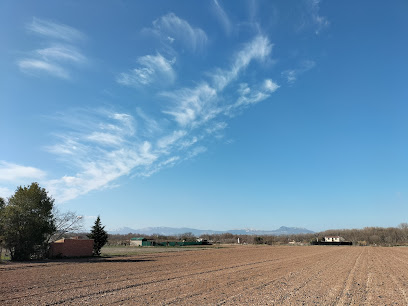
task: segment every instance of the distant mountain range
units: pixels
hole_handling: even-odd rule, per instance
[[[139,229],[134,229],[127,227],[122,228],[115,230],[108,231],[109,234],[123,234],[121,235],[132,233],[132,234],[151,235],[156,234],[168,236],[174,235],[178,235],[190,232],[195,236],[199,236],[205,234],[218,234],[229,233],[237,235],[285,235],[300,234],[315,233],[312,231],[304,228],[290,227],[281,226],[278,230],[268,230],[242,229],[221,231],[209,230],[202,230],[190,228],[182,228],[160,227],[150,227]]]

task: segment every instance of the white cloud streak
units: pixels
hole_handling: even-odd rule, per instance
[[[255,96],[239,98],[235,104],[225,106],[220,103],[219,94],[223,92],[226,87],[236,80],[241,72],[254,60],[264,61],[270,54],[272,50],[272,46],[267,38],[263,36],[258,36],[249,43],[244,46],[243,49],[236,54],[229,69],[216,69],[214,73],[208,73],[213,85],[203,82],[195,87],[191,88],[185,88],[171,92],[162,93],[162,96],[170,99],[173,103],[172,107],[162,112],[173,117],[178,124],[184,127],[196,128],[218,116],[219,114],[226,113],[231,114],[232,109],[245,104],[254,103],[266,99],[274,91],[279,87],[270,80],[266,81],[263,87],[259,89]]]
[[[32,32],[48,38],[67,41],[71,42],[79,40],[83,40],[85,37],[83,33],[74,28],[67,25],[62,24],[40,19],[34,17],[31,24],[27,25],[27,29]]]
[[[320,15],[320,6],[321,0],[303,0],[303,9],[301,13],[301,22],[297,26],[297,31],[301,31],[305,29],[313,29],[315,34],[318,35],[330,25],[329,20],[325,17]]]
[[[185,126],[193,124],[195,125],[202,121],[206,121],[214,117],[217,112],[215,105],[217,94],[216,90],[208,85],[207,83],[203,83],[194,88],[186,88],[171,92],[161,94],[174,102],[174,106],[170,109],[163,112],[172,116],[181,126]]]
[[[59,135],[57,144],[45,148],[49,152],[55,154],[62,160],[78,169],[76,175],[66,175],[59,179],[50,180],[45,182],[46,187],[55,197],[59,202],[65,202],[92,191],[109,187],[112,182],[122,176],[129,175],[133,169],[138,168],[142,172],[147,168],[158,158],[157,153],[153,152],[152,144],[146,140],[141,140],[135,135],[136,129],[136,122],[130,114],[110,112],[103,110],[86,115],[80,114],[71,116],[81,119],[81,120],[68,120],[67,125],[71,128],[70,132]],[[80,123],[83,119],[87,122],[86,128]]]
[[[220,4],[218,0],[213,0],[213,6],[215,14],[217,17],[226,34],[229,35],[231,34],[233,27],[233,26],[228,16]]]
[[[207,44],[208,40],[206,33],[202,29],[193,27],[185,20],[180,18],[173,13],[170,13],[159,18],[153,22],[153,28],[143,30],[146,31],[151,32],[160,37],[162,41],[167,42],[171,44],[179,44],[183,47],[193,52],[202,51]]]
[[[17,61],[17,64],[21,71],[28,74],[39,76],[45,74],[63,79],[71,79],[70,68],[73,63],[77,65],[86,63],[87,59],[73,44],[75,41],[82,40],[85,36],[79,31],[71,27],[65,25],[34,18],[31,24],[27,25],[28,32],[39,34],[47,41],[48,46],[45,48],[35,50],[30,52],[27,57]]]
[[[329,22],[327,18],[319,15],[320,5],[321,0],[309,0],[309,8],[312,20],[316,27],[315,33],[318,34],[324,29],[328,27],[330,23]]]
[[[66,61],[75,62],[77,63],[84,62],[86,58],[77,50],[72,46],[66,45],[55,45],[50,47],[36,50],[35,53],[36,53],[45,60]]]
[[[154,134],[159,133],[160,133],[162,129],[158,121],[153,118],[149,116],[139,107],[137,108],[136,109],[136,113],[138,117],[142,120],[144,124],[144,129],[139,133],[143,136],[151,138]]]
[[[0,161],[0,181],[11,182],[19,182],[25,180],[39,180],[45,178],[46,174],[45,172],[39,169],[34,167],[24,166],[12,163],[9,163],[4,161]]]
[[[69,75],[68,71],[57,64],[44,61],[36,59],[24,59],[18,61],[18,65],[20,69],[22,72],[30,74],[30,73],[35,74],[40,72],[44,72],[50,75],[64,79],[69,79]]]
[[[117,147],[112,150],[105,150],[100,147],[96,151],[96,148],[88,147],[89,151],[94,153],[98,153],[93,160],[86,159],[86,156],[75,156],[76,162],[80,170],[75,176],[65,176],[60,179],[53,180],[46,182],[47,189],[53,194],[59,202],[64,202],[70,200],[94,190],[106,188],[113,181],[124,175],[128,175],[133,168],[147,166],[153,162],[157,157],[151,153],[151,144],[145,141],[144,143],[130,147],[121,148]]]
[[[289,84],[293,84],[297,79],[300,75],[315,67],[315,62],[310,60],[307,60],[302,62],[299,68],[295,69],[289,69],[282,72],[281,75],[286,79]]]
[[[140,66],[134,69],[127,73],[122,73],[118,76],[117,81],[120,84],[128,86],[136,86],[147,85],[152,83],[169,84],[173,83],[176,77],[175,71],[173,70],[172,65],[175,63],[175,59],[169,61],[160,54],[158,52],[157,55],[148,55],[139,57],[137,61]]]
[[[263,84],[263,89],[267,92],[272,93],[276,91],[280,86],[278,85],[270,79],[266,79]]]
[[[116,146],[122,144],[124,140],[123,138],[117,135],[113,135],[109,133],[97,132],[93,132],[92,134],[87,137],[87,139],[96,143],[103,145],[107,145]]]
[[[279,85],[278,85],[271,80],[270,79],[266,79],[260,87],[259,89],[255,91],[251,91],[251,93],[248,98],[248,96],[246,96],[244,100],[246,102],[243,104],[250,104],[257,103],[264,100],[269,97],[270,94],[276,91],[279,87]]]
[[[161,138],[157,141],[157,144],[158,148],[162,149],[166,149],[170,146],[177,142],[177,141],[183,137],[187,134],[187,132],[183,130],[178,130],[176,131],[175,131],[171,134],[165,136]]]
[[[245,46],[242,50],[238,52],[232,65],[229,70],[223,70],[219,69],[212,75],[213,81],[218,90],[223,90],[225,86],[226,86],[234,80],[236,79],[240,72],[248,66],[251,61],[256,60],[263,60],[267,58],[270,54],[272,50],[273,45],[269,41],[267,37],[259,35],[254,40],[247,44]]]

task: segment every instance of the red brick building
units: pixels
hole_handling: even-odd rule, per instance
[[[64,238],[51,243],[49,253],[49,257],[87,257],[93,255],[93,249],[94,239],[81,239],[78,237],[72,238],[66,239]]]

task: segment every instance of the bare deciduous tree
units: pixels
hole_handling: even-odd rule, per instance
[[[83,228],[83,217],[78,215],[74,212],[70,211],[62,212],[55,207],[53,209],[53,213],[55,220],[56,231],[49,237],[49,242],[55,241],[63,237],[63,235],[69,232],[80,232]]]

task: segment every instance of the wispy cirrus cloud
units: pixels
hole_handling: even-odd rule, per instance
[[[247,84],[241,84],[239,90],[241,92],[241,96],[238,99],[235,104],[232,105],[232,108],[236,108],[253,104],[260,102],[264,100],[269,97],[271,93],[275,92],[280,86],[278,85],[270,79],[265,79],[263,83],[257,86],[253,89],[249,88]],[[242,85],[244,88],[243,90]]]
[[[83,110],[57,119],[61,122],[68,120],[65,125],[69,130],[57,134],[57,142],[46,149],[51,153],[56,154],[59,159],[76,168],[76,173],[46,182],[47,189],[53,194],[58,195],[58,201],[68,201],[91,191],[111,187],[114,181],[123,176],[147,176],[203,153],[207,150],[207,141],[222,138],[228,119],[248,107],[266,99],[280,87],[268,77],[251,85],[241,81],[241,74],[254,62],[262,62],[270,56],[272,45],[265,36],[257,36],[234,54],[227,68],[214,69],[206,74],[207,80],[197,81],[196,85],[158,93],[160,111],[154,116],[149,115],[139,107],[133,112],[120,113],[106,110],[90,111]],[[150,58],[141,61],[138,63],[150,63]]]
[[[44,75],[48,75],[63,79],[71,79],[71,74],[70,69],[73,64],[78,65],[86,63],[87,59],[73,43],[84,39],[85,35],[76,29],[69,26],[35,18],[34,17],[32,22],[26,26],[27,30],[31,33],[38,34],[46,41],[47,47],[41,49],[37,49],[27,53],[27,57],[17,60],[17,64],[21,71],[28,74],[39,76]]]
[[[174,43],[179,45],[184,48],[192,52],[197,52],[203,50],[206,45],[208,41],[208,37],[204,30],[200,28],[191,26],[187,21],[177,16],[173,13],[169,13],[153,21],[153,28],[146,28],[142,31],[145,32],[152,33],[160,38],[164,42],[170,45]]]
[[[139,130],[139,134],[140,136],[149,138],[156,134],[159,134],[162,130],[162,128],[159,122],[155,119],[150,116],[149,116],[139,107],[136,108],[136,112],[137,118],[139,118],[143,123],[143,129]]]
[[[175,58],[171,60],[169,60],[162,56],[162,55],[158,53],[155,55],[148,55],[139,57],[137,61],[139,65],[139,67],[133,69],[129,72],[125,73],[121,73],[117,78],[117,83],[128,86],[136,86],[147,85],[153,83],[160,82],[160,84],[169,84],[173,83],[176,77],[175,71],[174,71],[172,66],[175,62]]]
[[[69,79],[69,73],[67,70],[55,63],[51,63],[43,60],[26,58],[18,61],[18,65],[21,71],[30,74],[30,73],[35,74],[39,73],[44,72],[50,75],[64,79]]]
[[[234,57],[231,66],[227,69],[215,69],[215,71],[208,73],[211,82],[203,82],[192,88],[185,88],[169,92],[161,93],[173,102],[172,106],[162,112],[172,116],[179,125],[184,126],[196,127],[201,125],[220,115],[226,113],[231,114],[231,111],[244,104],[243,102],[228,104],[220,103],[219,94],[223,92],[227,86],[235,82],[242,71],[254,60],[264,60],[269,56],[272,50],[272,45],[266,37],[262,36],[257,36],[251,42],[246,44]],[[270,80],[264,82],[270,87],[259,87],[257,100],[260,101],[269,97],[270,93],[276,90],[278,86]],[[245,99],[243,94],[240,100],[255,101],[255,97]],[[270,91],[274,85],[274,90]]]
[[[42,58],[47,61],[55,60],[56,61],[76,62],[77,63],[85,62],[86,59],[84,55],[79,52],[74,46],[58,44],[42,49],[35,50],[35,53],[39,55]]]
[[[201,121],[207,121],[215,116],[217,112],[216,102],[217,94],[217,90],[206,83],[202,83],[193,88],[185,88],[170,92],[165,92],[161,94],[174,103],[168,109],[163,111],[164,113],[172,116],[176,122],[182,126],[192,125],[196,125]]]
[[[313,29],[315,34],[318,35],[331,24],[326,17],[320,15],[320,8],[321,0],[303,0],[303,9],[301,18],[301,22],[297,26],[297,31],[301,31],[305,29]]]
[[[302,74],[315,67],[316,63],[314,61],[308,60],[304,60],[306,61],[301,62],[300,67],[295,69],[289,69],[282,72],[281,74],[287,81],[290,85],[294,83],[297,80],[298,76]]]
[[[213,6],[212,6],[216,16],[220,23],[224,31],[227,35],[230,35],[233,29],[233,25],[225,11],[220,4],[218,0],[213,0]]]
[[[51,180],[46,182],[47,189],[53,194],[55,194],[58,201],[63,202],[70,200],[94,190],[106,188],[115,180],[122,176],[130,174],[130,171],[137,167],[146,167],[152,163],[157,157],[151,153],[151,145],[148,141],[140,145],[134,145],[130,147],[116,147],[112,150],[106,150],[102,149],[96,150],[92,146],[87,146],[88,151],[93,153],[95,157],[92,161],[81,155],[75,155],[75,162],[79,170],[75,175],[69,176],[64,176],[59,179]],[[94,154],[97,150],[97,155]]]
[[[329,22],[327,18],[323,16],[320,16],[319,12],[320,8],[320,4],[321,0],[309,0],[307,3],[311,15],[312,21],[316,27],[315,33],[318,34],[324,29],[328,27],[330,23]]]
[[[56,195],[56,199],[60,202],[65,202],[92,191],[107,188],[117,179],[126,175],[149,176],[165,167],[170,167],[187,157],[191,158],[197,155],[196,148],[189,149],[195,142],[188,138],[188,132],[183,130],[165,131],[157,128],[152,136],[142,137],[135,132],[137,124],[142,126],[151,124],[151,119],[146,116],[137,123],[135,119],[141,117],[128,114],[111,112],[105,109],[84,115],[82,110],[79,116],[83,120],[87,117],[88,128],[84,128],[77,120],[72,120],[68,117],[55,119],[69,121],[70,131],[57,135],[57,143],[46,148],[49,152],[57,155],[60,160],[78,169],[74,175],[66,175],[58,179],[49,180],[44,182],[47,189],[52,194]],[[186,151],[184,158],[177,156],[177,152]]]
[[[88,127],[84,128],[79,122],[68,117],[56,119],[69,120],[70,131],[57,135],[59,141],[55,144],[46,148],[50,153],[56,154],[62,160],[79,169],[75,175],[66,175],[59,179],[50,180],[44,183],[52,194],[56,194],[59,201],[64,202],[97,189],[106,188],[111,182],[124,175],[128,175],[134,167],[148,167],[157,157],[152,151],[151,143],[147,141],[140,141],[135,135],[135,122],[133,117],[129,114],[104,111],[97,111],[85,115],[79,114],[81,118],[87,118]]]
[[[66,134],[58,134],[59,141],[57,145],[47,146],[47,151],[63,156],[84,156],[90,153],[89,149],[96,146],[105,147],[118,147],[127,142],[129,138],[135,134],[135,120],[131,115],[100,110],[89,113],[85,111],[77,112],[71,115],[55,118],[61,122],[65,122],[65,126],[69,127],[70,133]]]
[[[248,66],[251,61],[256,60],[265,60],[270,54],[272,50],[273,45],[269,41],[267,37],[261,35],[257,35],[251,42],[246,44],[243,49],[238,52],[235,56],[232,64],[230,68],[226,70],[224,69],[216,69],[215,72],[208,74],[213,78],[213,82],[218,90],[222,90],[229,84],[236,79],[240,72]]]
[[[76,29],[67,25],[59,23],[49,21],[37,18],[34,17],[31,23],[27,25],[27,29],[31,32],[48,38],[67,41],[72,42],[85,39],[85,36],[83,33]]]
[[[167,149],[175,143],[180,139],[186,135],[187,135],[187,132],[184,130],[177,130],[172,133],[163,137],[160,138],[157,142],[157,147],[160,149]]]

